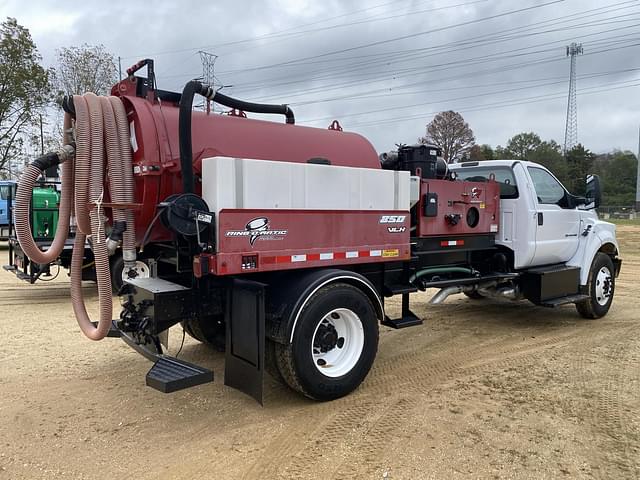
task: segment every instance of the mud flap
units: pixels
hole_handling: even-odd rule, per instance
[[[248,394],[261,404],[263,403],[263,383],[265,348],[265,289],[266,285],[258,282],[234,279],[229,290],[226,318],[226,344],[224,384]]]

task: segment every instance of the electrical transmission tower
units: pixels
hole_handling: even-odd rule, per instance
[[[576,56],[583,53],[582,44],[576,44],[575,42],[566,47],[566,56],[570,57],[570,76],[565,133],[564,148],[565,154],[578,144],[578,126],[577,109],[576,86]]]
[[[208,52],[203,51],[199,51],[201,61],[202,65],[202,82],[207,85],[211,86],[215,88],[217,83],[217,79],[215,76],[215,72],[214,68],[215,62],[218,56]],[[210,102],[208,99],[204,106],[208,114],[210,111]]]
[[[638,127],[638,165],[636,181],[636,212],[640,212],[640,127]]]

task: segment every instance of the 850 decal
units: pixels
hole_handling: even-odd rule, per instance
[[[381,215],[379,222],[381,224],[404,224],[406,217],[406,215]],[[389,233],[402,233],[406,231],[406,226],[393,226],[388,226],[387,229]]]

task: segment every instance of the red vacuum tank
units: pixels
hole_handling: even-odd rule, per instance
[[[294,162],[307,162],[312,159],[325,159],[332,165],[379,169],[380,163],[377,153],[369,141],[360,135],[336,130],[312,128],[284,123],[194,111],[192,118],[193,159],[196,194],[201,190],[201,159],[216,156]],[[179,111],[178,106],[179,96],[159,101],[151,89],[143,97],[136,95],[136,76],[133,81],[127,78],[113,87],[112,93],[121,97],[125,104],[130,122],[132,138],[136,201],[138,208],[136,219],[136,230],[139,242],[156,212],[156,206],[170,195],[182,192],[178,128]],[[167,231],[159,226],[154,228],[149,241],[157,241],[171,238]]]

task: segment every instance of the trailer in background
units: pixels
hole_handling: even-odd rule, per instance
[[[13,212],[17,183],[13,181],[1,184],[2,198],[6,197],[6,203],[0,207],[3,212],[6,207],[6,213],[2,218],[6,218],[6,224],[2,225],[2,239],[8,240],[8,263],[2,267],[8,271],[15,273],[17,277],[32,284],[38,280],[47,281],[52,280],[58,276],[61,268],[66,269],[70,268],[74,237],[71,231],[62,251],[56,260],[50,263],[42,264],[31,261],[22,249],[16,237]],[[43,250],[49,247],[55,235],[58,222],[60,197],[59,186],[60,182],[48,180],[39,183],[33,191],[30,209],[31,228],[35,242]],[[95,280],[95,273],[93,269],[93,256],[88,244],[85,250],[85,263],[86,267],[83,271],[83,280]]]
[[[8,240],[9,236],[9,229],[10,217],[9,212],[11,209],[15,198],[15,194],[17,186],[17,182],[10,180],[0,180],[0,240]]]

